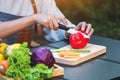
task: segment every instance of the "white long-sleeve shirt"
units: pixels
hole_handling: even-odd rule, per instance
[[[32,9],[31,1],[29,0],[0,0],[0,10],[1,12],[5,12],[11,14],[22,16],[28,16],[34,14],[33,7]],[[40,13],[49,14],[56,14],[62,16],[64,16],[61,12],[57,7],[55,1],[56,0],[35,0],[38,12]],[[53,30],[47,31],[45,27],[43,27],[43,29],[44,37],[48,40],[52,42],[58,41],[62,40],[66,38],[65,33],[65,31],[60,29],[59,29],[55,31]],[[74,23],[73,25],[68,19],[67,21],[69,26],[75,27]]]

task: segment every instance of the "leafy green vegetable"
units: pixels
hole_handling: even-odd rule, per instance
[[[28,47],[27,49],[26,45],[28,44],[24,43],[19,47],[21,48],[12,50],[12,53],[8,58],[9,67],[6,73],[7,78],[8,77],[12,77],[16,79],[19,77],[23,76],[26,72],[28,70],[32,67],[29,66],[30,62],[29,50],[30,51]]]
[[[23,80],[43,80],[47,78],[51,78],[52,77],[53,67],[51,68],[49,68],[43,64],[37,64],[37,65],[33,67],[30,69],[28,69],[30,70],[26,72],[28,73],[23,76]]]
[[[49,68],[43,64],[38,64],[32,67],[30,66],[31,60],[30,62],[30,57],[29,53],[30,51],[28,47],[27,49],[27,43],[23,43],[19,48],[20,49],[16,49],[12,50],[12,53],[8,58],[9,67],[5,74],[6,76],[6,77],[10,78],[14,78],[14,80],[17,80],[18,78],[22,78],[22,80],[44,80],[48,78],[51,78],[52,77],[53,67]]]

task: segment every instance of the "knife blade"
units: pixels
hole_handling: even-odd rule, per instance
[[[59,23],[59,28],[64,30],[71,34],[74,34],[78,32],[77,30],[70,28],[69,28],[64,25]],[[86,38],[91,38],[89,36],[81,32],[80,33]]]
[[[74,34],[78,32],[77,30],[70,28],[69,28],[64,25],[59,23],[59,28],[64,30],[71,34]]]

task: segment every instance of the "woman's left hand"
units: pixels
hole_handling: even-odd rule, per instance
[[[78,31],[82,30],[86,32],[86,33],[89,37],[93,34],[94,30],[92,27],[92,25],[88,23],[88,24],[85,22],[80,22],[74,29]]]

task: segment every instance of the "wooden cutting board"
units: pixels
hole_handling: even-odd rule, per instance
[[[81,49],[84,50],[90,50],[90,52],[88,53],[80,53],[80,58],[75,59],[71,59],[63,58],[58,55],[60,53],[54,52],[53,55],[54,56],[57,63],[59,63],[69,65],[74,66],[86,61],[96,57],[98,56],[106,53],[106,47],[101,45],[89,44],[87,44],[87,46]],[[62,50],[72,49],[70,45],[66,45],[68,46],[65,46],[59,49]]]

